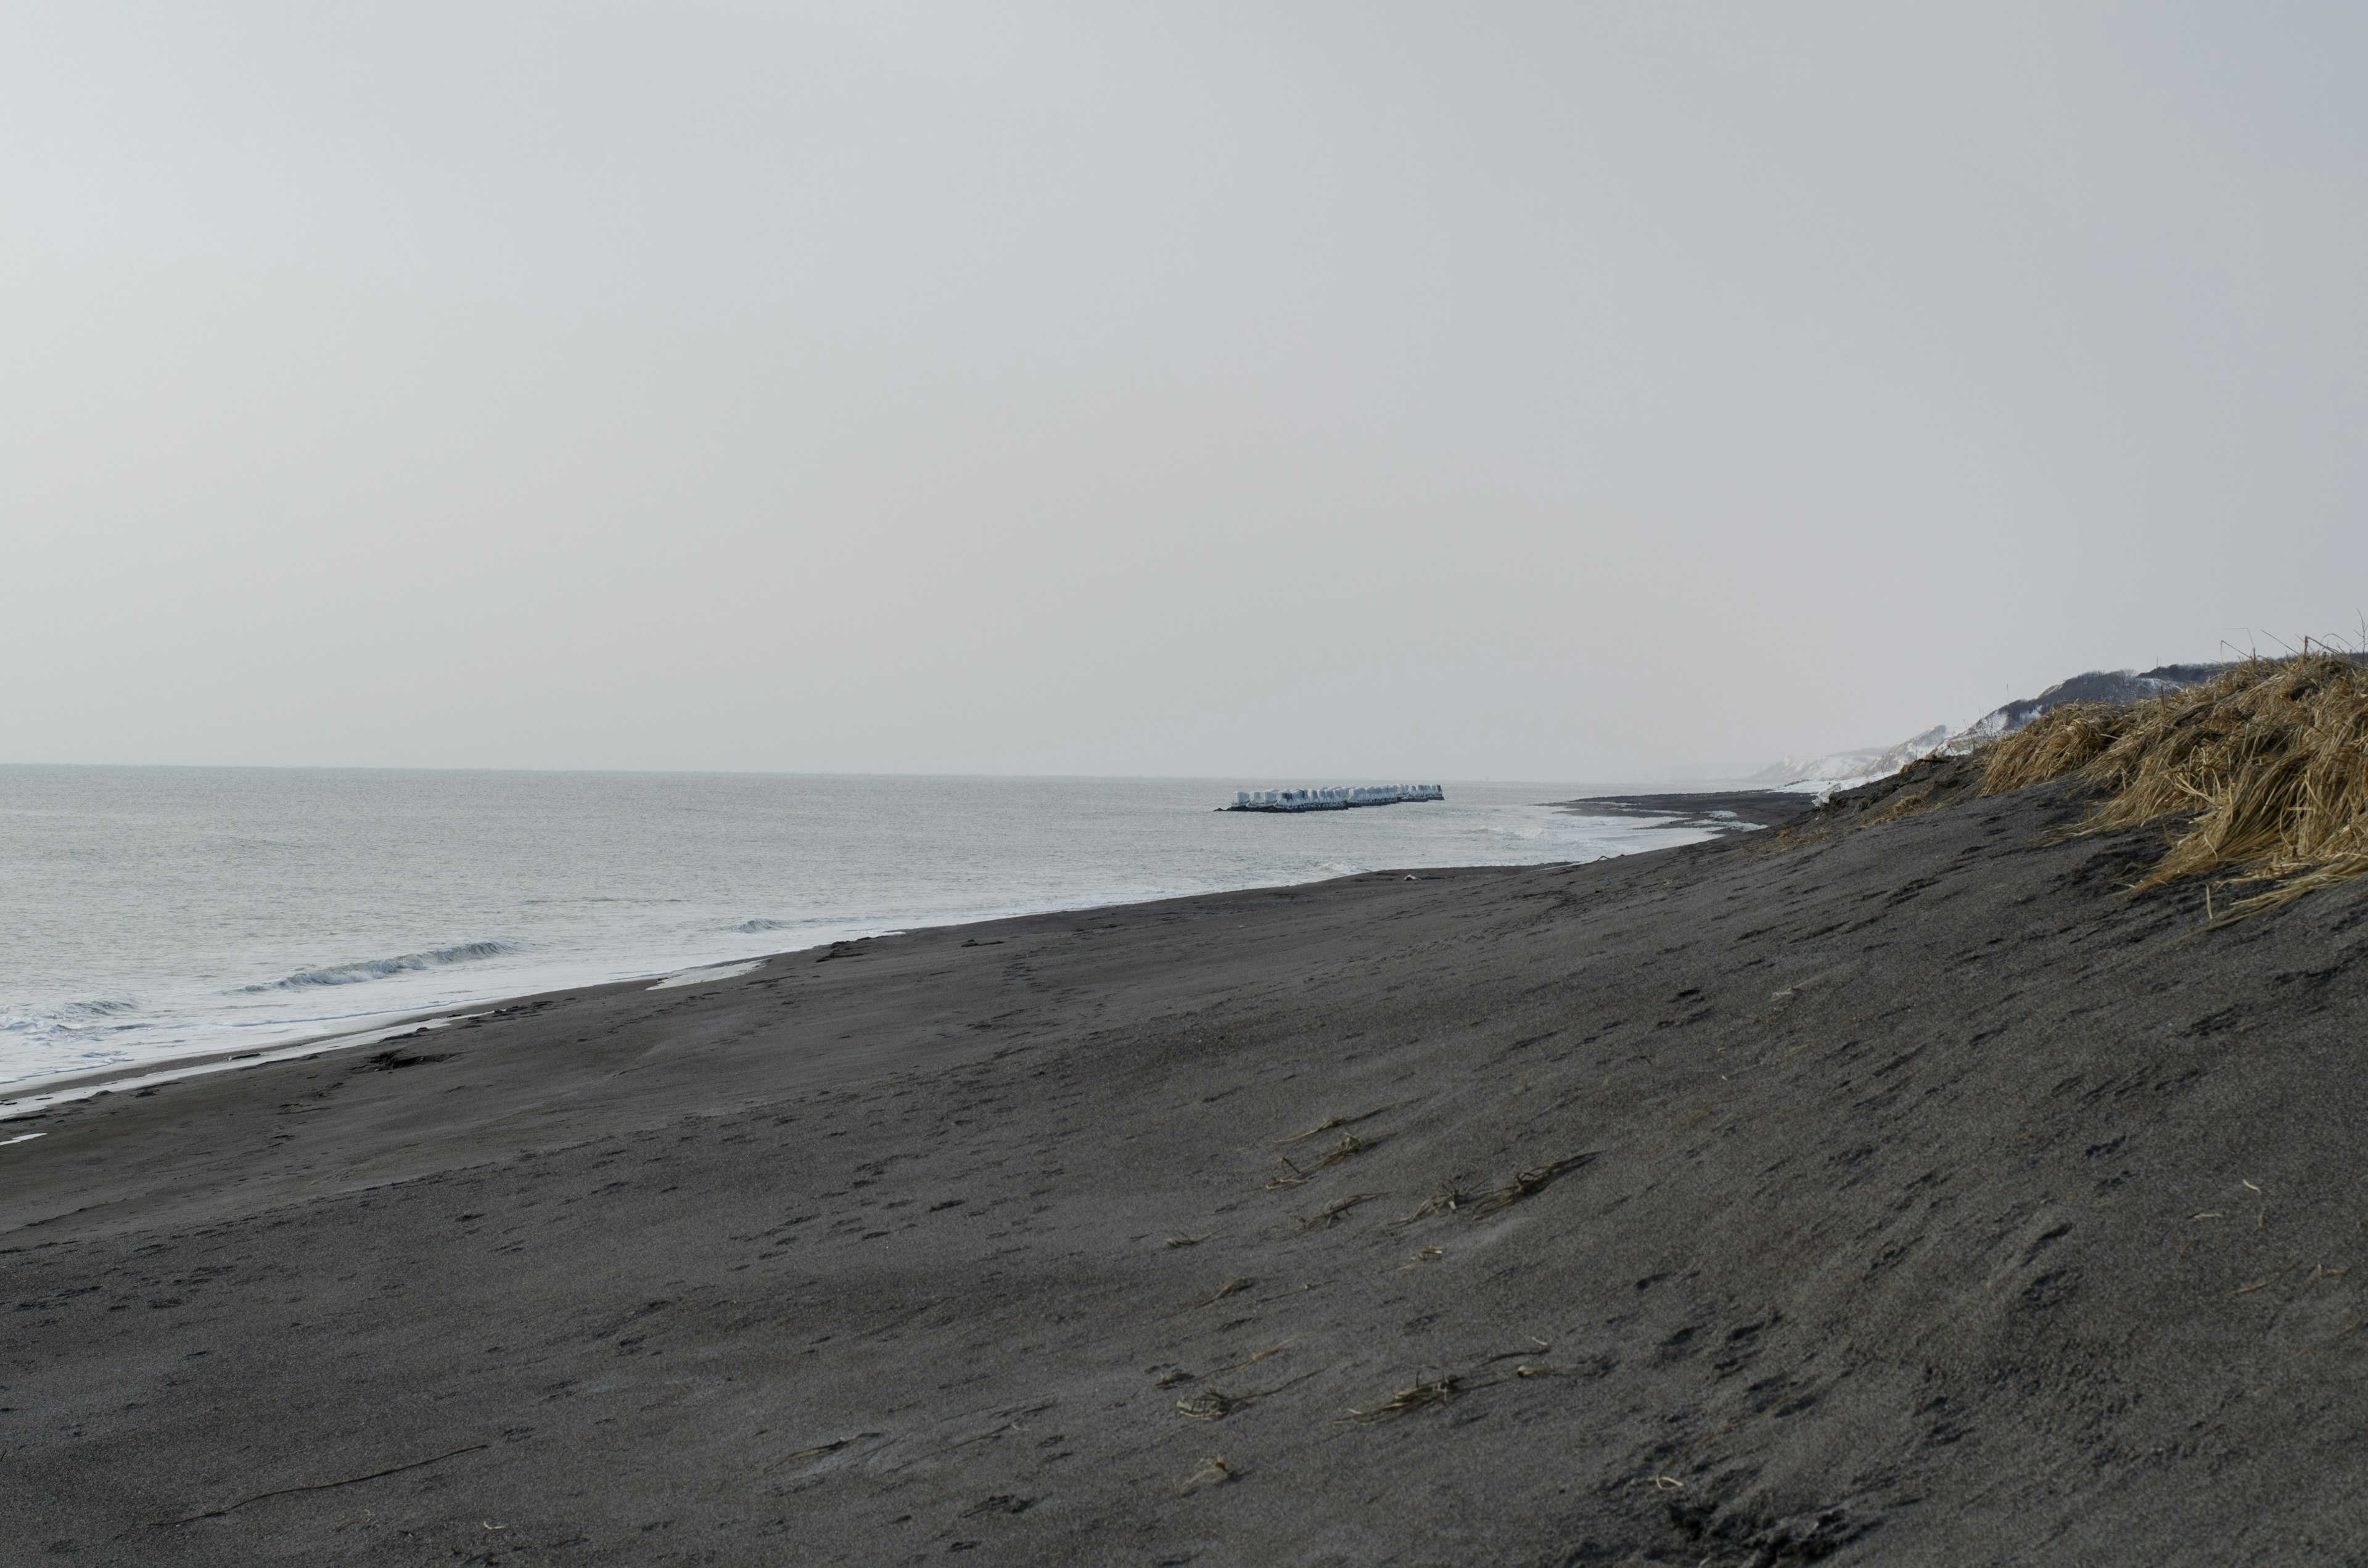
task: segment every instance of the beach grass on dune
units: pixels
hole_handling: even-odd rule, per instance
[[[2290,902],[2315,889],[2368,872],[2368,665],[2356,657],[2309,651],[2290,658],[2248,661],[2194,688],[2129,705],[2072,704],[2051,710],[1990,746],[1984,760],[1984,793],[1993,795],[2072,776],[2092,785],[2104,798],[2077,833],[2097,832],[2159,821],[2173,823],[2169,849],[2137,885],[2141,891],[2193,876],[2226,872],[2225,881],[2267,885],[2218,911],[2223,919],[2236,919]]]

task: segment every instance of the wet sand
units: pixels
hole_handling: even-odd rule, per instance
[[[1813,808],[1813,797],[1802,791],[1741,790],[1596,797],[1554,803],[1559,811],[1581,816],[1655,819],[1668,825],[1734,833],[1792,823]]]
[[[2203,931],[2203,890],[2122,891],[2157,835],[2045,843],[2079,807],[2048,789],[1883,822],[1883,801],[1852,801],[1820,823],[1582,867],[1387,875],[915,934],[791,956],[708,987],[585,989],[356,1053],[248,1067],[1,1122],[0,1210],[0,1560],[10,1562],[1587,1563],[2354,1562],[2368,1533],[2367,884],[2232,929]]]

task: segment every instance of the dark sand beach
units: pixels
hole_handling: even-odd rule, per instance
[[[1599,817],[1652,819],[1668,825],[1730,833],[1788,823],[1810,805],[1809,796],[1782,790],[1748,790],[1591,797],[1556,803],[1557,809],[1573,814]]]
[[[934,931],[788,956],[714,985],[545,995],[417,1038],[98,1097],[1,1128],[0,1210],[0,1558],[11,1562],[1347,1564],[2359,1563],[2368,1555],[2368,883],[2349,883],[2234,927],[2207,930],[2201,886],[2128,894],[2160,831],[2050,842],[2083,808],[2051,785],[1889,820],[1882,788],[1813,823],[1583,867],[1389,875]]]

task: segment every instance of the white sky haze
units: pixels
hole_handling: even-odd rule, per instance
[[[2343,6],[448,4],[13,5],[0,9],[0,647],[7,676],[0,761],[1168,774],[1274,781],[1623,777],[1896,740],[2086,669],[2213,657],[2224,640],[2358,632],[2368,593],[2368,22]]]

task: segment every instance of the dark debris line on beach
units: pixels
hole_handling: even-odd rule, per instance
[[[2368,1340],[2359,1171],[2368,1167],[2368,1075],[2359,1072],[2368,883],[2333,889],[2235,928],[2207,931],[2201,889],[2128,893],[2158,834],[2050,841],[2085,808],[2056,787],[1982,801],[1942,768],[1775,830],[1586,867],[1380,876],[872,940],[858,962],[781,961],[701,990],[576,992],[451,1033],[392,1072],[327,1056],[55,1109],[0,1156],[0,1449],[15,1561],[728,1562],[2350,1562],[2368,1530],[2355,1473]]]
[[[1653,819],[1668,826],[1733,833],[1789,824],[1816,811],[1815,797],[1800,791],[1745,790],[1590,797],[1552,803],[1559,811],[1575,815],[1619,819]]]

